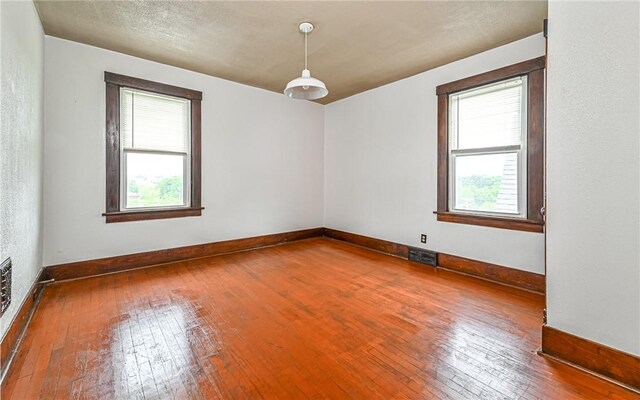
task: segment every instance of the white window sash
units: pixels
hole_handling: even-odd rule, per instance
[[[456,154],[450,153],[449,158],[449,210],[458,213],[477,215],[498,216],[503,216],[526,218],[527,207],[526,209],[527,190],[526,179],[523,179],[523,170],[526,176],[526,167],[522,167],[526,164],[526,153],[521,149],[515,150],[491,151],[482,150],[484,151],[472,152],[466,151],[461,154]],[[518,196],[517,200],[518,208],[518,212],[513,213],[482,210],[476,210],[456,208],[456,186],[455,157],[460,156],[487,155],[502,154],[515,153],[517,158],[518,178]]]
[[[191,181],[190,154],[183,152],[157,151],[150,150],[130,149],[122,149],[121,164],[122,162],[121,175],[121,202],[124,210],[133,210],[138,211],[186,208],[190,207],[191,201],[190,195]],[[127,201],[128,199],[128,184],[127,186],[128,178],[127,160],[126,153],[154,154],[157,155],[168,155],[183,156],[183,205],[156,206],[148,207],[128,207]]]

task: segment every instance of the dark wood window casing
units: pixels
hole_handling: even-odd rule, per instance
[[[103,215],[107,223],[195,216],[201,215],[201,154],[201,108],[202,92],[150,81],[108,72],[104,72],[104,78],[106,85],[106,211]],[[191,103],[191,182],[185,183],[190,185],[190,207],[184,207],[138,210],[122,210],[120,202],[121,179],[120,122],[120,90],[123,87],[188,99]]]
[[[544,224],[543,208],[544,202],[544,80],[545,56],[534,59],[438,86],[436,89],[438,109],[438,148],[437,169],[438,173],[437,190],[437,221],[478,225],[499,228],[542,233]],[[526,75],[528,80],[527,105],[527,211],[526,218],[519,218],[490,215],[449,212],[449,162],[448,125],[449,95],[461,91],[516,77]]]

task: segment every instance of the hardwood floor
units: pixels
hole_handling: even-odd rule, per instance
[[[640,398],[631,392],[535,354],[541,339],[543,296],[408,262],[336,241],[319,238],[279,246],[50,285],[44,295],[2,391],[2,399],[69,398],[117,399],[324,399],[559,399]]]

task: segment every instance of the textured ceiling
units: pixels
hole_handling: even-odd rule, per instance
[[[239,1],[211,2],[163,1],[35,1],[46,33],[50,35],[132,55],[281,93],[289,80],[299,76],[304,65],[303,48],[304,36],[298,32],[298,23],[309,20],[317,27],[309,36],[309,68],[313,76],[324,81],[331,93],[319,102],[325,104],[540,32],[547,13],[547,1],[456,1],[410,2],[388,1],[373,2],[357,1],[353,2],[305,1],[292,2],[262,1],[251,2]]]

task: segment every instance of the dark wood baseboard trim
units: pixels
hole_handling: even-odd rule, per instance
[[[529,290],[540,293],[545,293],[545,289],[546,283],[544,275],[516,269],[503,266],[442,253],[438,253],[438,267],[462,273],[516,287]]]
[[[293,241],[322,236],[324,231],[322,227],[304,230],[273,234],[261,236],[195,245],[104,258],[49,266],[45,267],[48,278],[58,281],[83,278],[166,263],[213,256],[228,253],[253,249],[280,244]]]
[[[408,252],[409,246],[404,245],[384,240],[361,235],[329,228],[324,228],[324,236],[330,238],[339,240],[384,253],[404,258],[408,258]]]
[[[59,281],[82,278],[172,262],[181,261],[252,249],[320,236],[343,241],[373,250],[407,259],[409,246],[353,233],[327,228],[314,228],[311,229],[203,244],[83,261],[49,266],[45,269],[46,277]],[[470,275],[495,282],[541,293],[545,291],[545,277],[542,275],[438,252],[438,267]]]
[[[443,253],[438,253],[438,267],[484,279],[490,281],[540,293],[545,293],[545,276],[530,272],[470,259]],[[409,246],[361,235],[328,228],[324,228],[324,235],[330,238],[340,240],[363,247],[407,259]]]
[[[45,286],[40,283],[44,280],[46,275],[44,268],[42,268],[31,286],[27,295],[20,306],[16,315],[9,325],[9,328],[0,342],[0,383],[4,382],[4,379],[8,371],[33,314],[39,302],[42,291]]]
[[[542,345],[541,354],[606,378],[610,379],[635,392],[640,393],[640,357],[582,338],[554,328],[544,325],[542,332]]]

